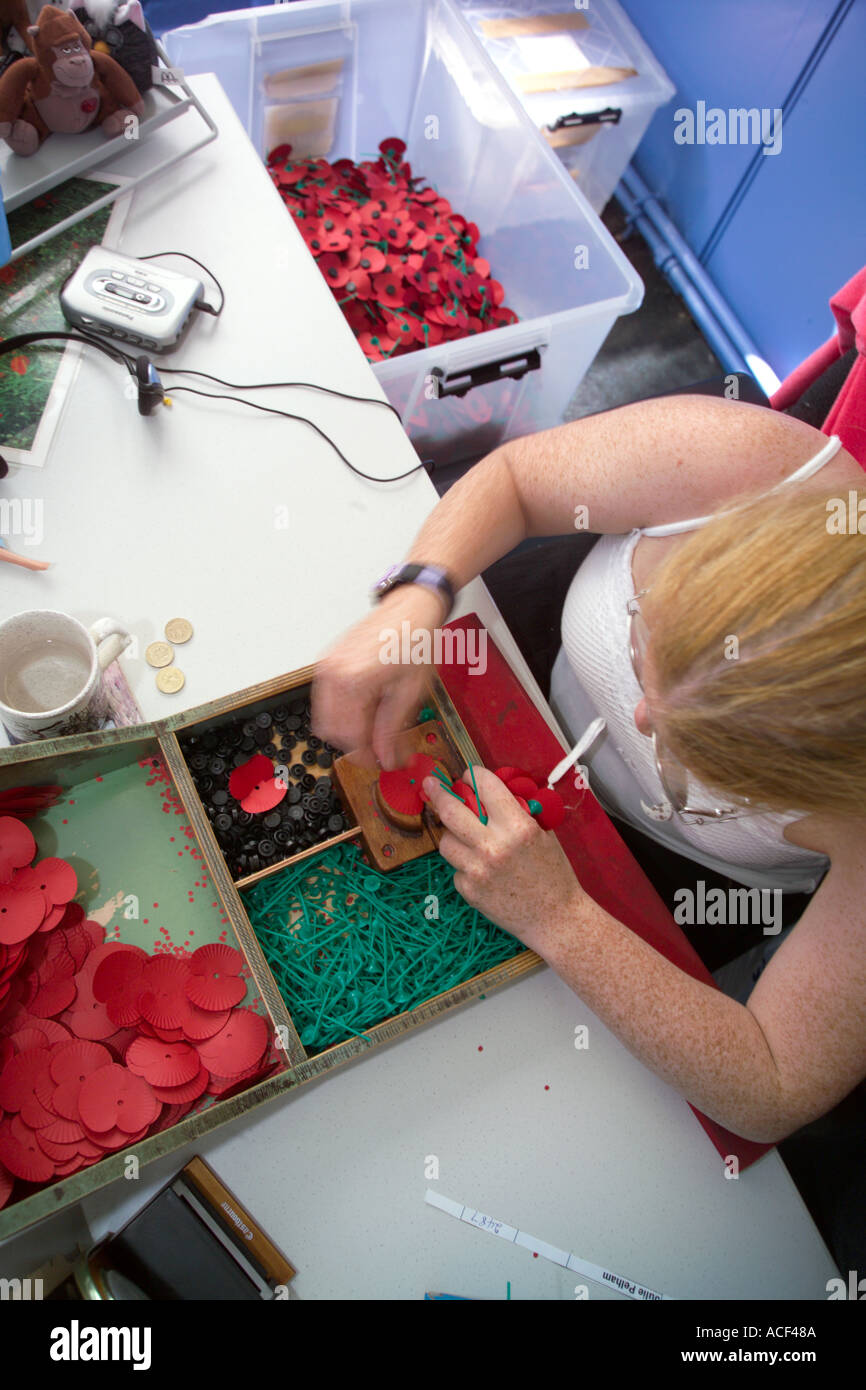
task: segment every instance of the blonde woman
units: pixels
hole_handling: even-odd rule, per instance
[[[601,538],[579,569],[566,600],[551,698],[574,739],[597,714],[608,726],[589,762],[591,784],[604,805],[670,847],[747,885],[816,890],[801,919],[779,946],[745,1004],[687,976],[587,897],[553,836],[541,831],[490,772],[476,772],[489,817],[486,825],[434,785],[428,791],[447,829],[440,851],[456,870],[455,885],[470,903],[540,954],[638,1058],[705,1113],[745,1138],[776,1142],[831,1109],[866,1076],[866,534],[840,528],[833,498],[861,505],[866,533],[866,480],[855,458],[809,425],[757,406],[697,396],[679,396],[635,404],[507,444],[485,458],[448,492],[429,517],[407,558],[444,569],[457,589],[529,536],[566,535],[580,515]],[[314,714],[320,734],[343,748],[371,745],[385,765],[394,758],[398,730],[418,707],[418,670],[381,664],[379,632],[386,627],[434,628],[447,607],[439,594],[414,582],[396,588],[324,658],[317,675]]]

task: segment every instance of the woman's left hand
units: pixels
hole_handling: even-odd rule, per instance
[[[432,776],[424,780],[424,791],[446,829],[439,844],[440,853],[456,869],[454,884],[467,903],[542,955],[545,939],[558,923],[573,916],[583,892],[554,834],[542,830],[495,774],[477,766],[474,770],[479,796],[489,819],[486,825]],[[468,769],[462,779],[471,786]]]

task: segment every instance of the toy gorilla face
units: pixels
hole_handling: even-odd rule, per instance
[[[80,38],[70,37],[52,49],[54,56],[53,71],[55,79],[67,86],[76,87],[84,87],[90,83],[94,71],[92,59],[85,45]]]

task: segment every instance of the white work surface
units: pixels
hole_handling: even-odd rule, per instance
[[[273,1103],[86,1200],[82,1208],[95,1238],[117,1228],[194,1152],[201,1152],[299,1268],[294,1288],[299,1298],[420,1298],[427,1289],[492,1298],[539,1299],[574,1299],[579,1277],[424,1205],[428,1187],[675,1298],[823,1299],[835,1269],[778,1155],[770,1153],[736,1180],[726,1179],[721,1158],[683,1100],[639,1064],[558,978],[545,969]],[[15,471],[2,485],[3,496],[44,498],[45,543],[27,551],[55,562],[44,575],[4,566],[0,617],[31,607],[59,607],[87,622],[107,614],[126,621],[142,650],[174,615],[192,620],[196,638],[176,654],[188,682],[180,696],[162,696],[142,658],[124,665],[146,719],[209,700],[308,663],[367,609],[369,581],[402,555],[436,497],[424,473],[389,487],[358,480],[308,428],[233,406],[180,396],[153,419],[140,419],[117,368],[94,354],[83,362],[45,469]],[[135,196],[120,247],[131,255],[180,248],[212,267],[226,288],[226,308],[219,321],[200,316],[174,361],[240,381],[304,378],[363,395],[382,393],[214,78],[193,83],[220,128],[220,139]],[[321,422],[360,469],[399,474],[416,459],[396,420],[384,410],[297,391],[268,394]],[[69,1221],[59,1217],[13,1240],[0,1253],[0,1273],[19,1273],[68,1241]],[[554,722],[485,589],[477,582],[464,591],[461,611],[477,610],[550,723]],[[589,1049],[575,1050],[575,1027],[589,1025]],[[590,1300],[621,1295],[589,1283]],[[274,526],[281,507],[288,508],[289,529]]]

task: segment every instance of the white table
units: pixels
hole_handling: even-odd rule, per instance
[[[514,1299],[575,1298],[576,1276],[425,1206],[428,1186],[665,1293],[680,1297],[821,1299],[836,1271],[779,1157],[771,1153],[735,1181],[725,1179],[722,1161],[682,1098],[642,1067],[557,977],[545,969],[297,1092],[146,1169],[137,1183],[118,1183],[82,1204],[94,1238],[120,1226],[195,1150],[204,1155],[300,1269],[294,1288],[300,1298],[418,1298],[428,1289],[503,1299],[510,1279]],[[366,611],[369,582],[402,553],[437,498],[423,472],[392,486],[370,484],[351,474],[328,446],[304,426],[182,396],[152,419],[140,419],[116,368],[96,355],[83,363],[45,470],[19,470],[2,484],[3,495],[44,499],[45,538],[37,553],[56,562],[44,575],[4,567],[0,616],[36,606],[61,608],[88,622],[109,612],[128,623],[140,656],[124,660],[128,678],[146,719],[206,701],[313,661],[327,643]],[[240,381],[304,378],[363,395],[382,396],[377,383],[214,78],[193,83],[220,128],[219,140],[175,169],[163,184],[138,190],[120,246],[131,255],[180,248],[212,267],[226,288],[226,308],[219,321],[201,317],[172,361]],[[366,472],[400,473],[416,459],[396,420],[387,411],[299,391],[281,393],[287,408],[310,413]],[[189,617],[197,635],[176,656],[188,680],[180,696],[161,696],[142,652],[173,616]],[[76,1218],[67,1215],[22,1235],[0,1250],[0,1274],[19,1273],[70,1241]],[[482,584],[465,589],[460,610],[478,612],[553,728],[556,724]],[[590,1048],[575,1050],[574,1029],[588,1023]],[[428,1156],[439,1158],[439,1181],[424,1176]],[[590,1299],[621,1296],[590,1283]],[[274,525],[288,507],[289,529]]]

